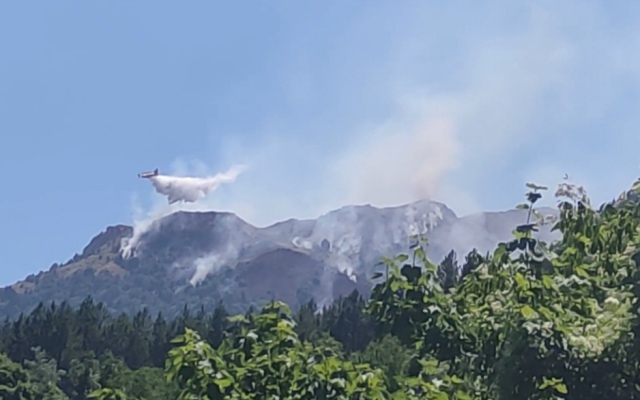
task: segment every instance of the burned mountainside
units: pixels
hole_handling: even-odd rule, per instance
[[[55,264],[49,269],[0,290],[0,315],[12,317],[30,310],[40,302],[46,303],[67,301],[76,306],[89,295],[115,312],[134,312],[146,306],[150,311],[176,315],[184,306],[212,308],[221,302],[232,312],[242,312],[274,299],[284,300],[294,308],[313,299],[321,305],[356,289],[367,296],[371,287],[370,276],[382,267],[377,265],[381,256],[390,256],[407,251],[413,234],[421,234],[429,239],[429,257],[437,263],[452,249],[462,256],[473,248],[485,253],[501,241],[508,240],[514,227],[524,221],[525,213],[519,210],[491,213],[482,213],[460,218],[443,204],[429,201],[421,201],[398,207],[347,206],[330,212],[314,220],[288,220],[263,228],[257,228],[231,213],[209,212],[177,212],[153,222],[142,231],[123,225],[109,227],[90,241],[83,251],[64,264]],[[547,239],[551,238],[548,227],[543,227],[541,235]]]

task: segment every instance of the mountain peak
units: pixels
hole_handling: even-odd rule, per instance
[[[96,235],[82,251],[81,256],[86,257],[90,255],[99,253],[103,246],[111,243],[115,243],[119,246],[122,238],[132,235],[133,229],[131,226],[123,225],[108,226],[106,230]]]
[[[368,280],[382,256],[389,256],[408,251],[415,233],[429,238],[428,255],[433,262],[438,262],[452,249],[465,254],[474,247],[483,252],[488,251],[500,241],[509,240],[512,231],[522,220],[523,214],[519,212],[485,213],[460,218],[444,204],[428,200],[419,200],[408,204],[390,207],[377,207],[369,204],[345,206],[322,215],[315,219],[290,219],[262,228],[253,226],[233,213],[210,211],[204,212],[178,211],[146,224],[135,226],[115,225],[96,235],[81,253],[63,265],[54,264],[49,271],[33,275],[0,292],[0,315],[14,315],[31,307],[41,300],[73,302],[90,295],[117,311],[125,311],[147,305],[152,311],[177,312],[183,304],[214,306],[222,300],[235,312],[243,312],[250,305],[259,305],[274,298],[287,300],[294,307],[313,298],[321,304],[356,288],[365,294],[370,286]],[[130,246],[135,250],[128,258],[121,255],[122,245]]]

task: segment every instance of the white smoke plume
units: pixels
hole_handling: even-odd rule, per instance
[[[290,218],[313,218],[347,204],[397,205],[426,198],[444,202],[460,216],[488,209],[506,209],[521,201],[520,185],[534,175],[536,183],[552,184],[566,172],[582,171],[593,179],[598,192],[615,194],[637,171],[624,170],[631,157],[635,165],[638,120],[636,115],[628,112],[614,122],[603,117],[618,109],[625,88],[638,86],[637,57],[632,50],[640,36],[633,26],[599,35],[610,25],[608,14],[592,3],[519,5],[495,7],[479,6],[468,20],[458,18],[456,7],[426,6],[395,10],[396,18],[389,18],[386,11],[372,7],[326,45],[328,52],[288,52],[292,58],[280,60],[279,75],[269,75],[267,80],[295,92],[276,99],[288,107],[275,111],[270,107],[252,109],[252,123],[234,132],[236,109],[226,114],[230,120],[210,122],[211,147],[217,160],[251,162],[252,172],[237,181],[230,196],[215,196],[215,204],[204,198],[188,206],[230,210],[254,225],[263,226]],[[482,220],[474,220],[454,236],[455,246],[463,251],[483,244],[464,232],[485,229]],[[132,243],[151,221],[176,210],[163,206],[136,219]],[[219,104],[235,104],[237,93],[215,93]],[[501,24],[485,24],[498,16],[514,22],[505,32],[498,29]],[[615,162],[600,156],[603,144],[616,158]],[[538,172],[540,164],[553,165],[557,173]],[[452,29],[446,15],[455,16],[461,29]],[[607,127],[617,135],[592,130],[586,126]],[[579,26],[564,23],[577,15],[584,23]],[[371,43],[373,35],[379,39],[377,46],[363,46],[359,43]],[[247,100],[258,92],[252,85]],[[616,174],[601,173],[615,167]],[[295,243],[307,247],[303,237]],[[378,29],[383,20],[389,29]],[[577,151],[566,154],[569,147]]]
[[[229,242],[222,250],[218,250],[197,259],[193,263],[195,271],[189,282],[194,287],[201,283],[209,274],[215,273],[226,267],[230,267],[236,262],[239,253],[238,249]]]
[[[171,204],[182,201],[185,202],[195,202],[204,197],[214,190],[221,184],[234,182],[237,178],[244,170],[245,166],[236,166],[225,172],[217,174],[211,177],[206,177],[202,178],[196,177],[187,177],[163,175],[156,175],[149,178],[156,191],[160,194],[167,196],[168,203]]]
[[[362,204],[371,203],[377,206],[392,206],[417,200],[433,198],[447,174],[457,167],[461,147],[458,139],[454,120],[444,115],[429,116],[428,108],[423,108],[420,117],[405,115],[402,121],[389,121],[369,134],[366,141],[362,140],[350,147],[334,164],[336,176],[340,176],[345,185],[346,201],[350,204]]]
[[[135,256],[135,250],[141,237],[153,227],[154,222],[175,212],[185,210],[191,211],[212,209],[210,204],[198,204],[205,200],[208,194],[215,190],[223,183],[232,183],[248,168],[244,165],[235,165],[225,172],[219,173],[209,177],[194,177],[163,175],[157,175],[149,178],[157,192],[166,196],[169,204],[159,203],[146,212],[139,206],[134,207],[133,226],[133,233],[131,237],[122,241],[120,252],[125,259]]]

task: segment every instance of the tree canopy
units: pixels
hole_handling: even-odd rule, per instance
[[[29,315],[5,323],[1,330],[0,387],[4,398],[97,399],[483,399],[640,399],[640,328],[637,299],[640,294],[640,206],[640,180],[618,199],[594,209],[582,188],[563,182],[556,191],[559,215],[555,220],[538,214],[535,207],[546,188],[528,183],[527,202],[517,207],[528,210],[527,219],[514,228],[512,240],[499,244],[491,254],[469,253],[460,265],[453,251],[438,266],[428,259],[428,243],[419,239],[409,253],[383,259],[387,272],[371,277],[377,281],[368,300],[356,292],[319,311],[312,301],[293,313],[287,304],[275,300],[259,310],[229,317],[223,305],[211,313],[186,309],[171,322],[158,315],[153,319],[145,309],[134,315],[113,316],[88,298],[76,311],[65,305],[40,306]],[[535,238],[539,226],[548,222],[563,234],[561,240],[547,244]]]

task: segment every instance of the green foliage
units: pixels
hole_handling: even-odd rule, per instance
[[[67,304],[38,305],[28,316],[21,316],[13,321],[7,320],[0,328],[0,351],[6,352],[13,360],[22,361],[36,389],[41,395],[73,399],[84,399],[91,393],[109,394],[104,388],[118,388],[129,398],[162,399],[177,398],[179,390],[176,382],[166,382],[162,366],[172,345],[170,340],[190,327],[215,348],[219,347],[225,338],[240,328],[227,320],[228,313],[221,305],[210,313],[202,308],[194,312],[185,306],[178,318],[168,321],[160,314],[152,321],[145,309],[131,316],[124,314],[114,316],[101,304],[87,297],[75,311]],[[305,338],[299,341],[312,341],[322,347],[328,347],[337,354],[351,353],[356,349],[364,349],[374,336],[374,330],[371,319],[363,310],[367,302],[356,292],[326,307],[319,314],[314,302],[309,302],[295,315],[294,320],[305,320]],[[296,325],[296,331],[300,332],[301,327]]]
[[[540,199],[539,186],[527,185],[534,190],[526,194],[529,203],[519,208],[528,210],[526,223],[517,227],[512,241],[500,244],[494,252],[468,274],[452,293],[447,293],[435,277],[436,268],[429,262],[422,247],[414,249],[414,265],[397,265],[410,257],[406,256],[386,261],[390,271],[388,280],[374,288],[369,310],[376,319],[384,322],[386,329],[408,344],[412,342],[418,352],[417,361],[423,368],[410,370],[409,375],[423,374],[428,361],[427,375],[432,376],[440,368],[439,386],[452,397],[458,391],[448,384],[457,381],[473,398],[511,399],[515,398],[542,399],[558,397],[581,399],[600,397],[621,399],[637,398],[639,393],[633,382],[639,382],[637,353],[628,352],[635,339],[638,281],[637,266],[640,238],[640,210],[637,203],[605,205],[599,212],[592,209],[583,190],[564,183],[558,190],[560,219],[554,227],[562,232],[564,239],[550,248],[535,239],[533,234],[544,220],[531,223],[535,202]]]
[[[340,399],[380,398],[386,391],[381,371],[372,369],[366,364],[355,363],[342,359],[329,347],[314,346],[300,341],[294,329],[296,324],[285,303],[273,302],[265,307],[260,313],[249,317],[239,316],[231,318],[237,325],[237,332],[216,350],[204,342],[195,331],[189,329],[174,341],[178,346],[170,351],[166,366],[168,379],[176,379],[181,389],[180,399],[200,398],[205,399],[319,399]]]
[[[428,399],[489,400],[518,399],[617,400],[640,399],[640,267],[640,180],[617,201],[593,209],[583,188],[564,182],[557,188],[558,217],[542,216],[535,206],[546,187],[528,183],[527,203],[518,206],[526,216],[514,230],[512,240],[499,244],[494,251],[484,256],[473,250],[459,266],[453,251],[437,266],[428,259],[426,241],[418,241],[411,253],[383,259],[387,272],[373,278],[387,278],[375,285],[368,301],[355,292],[320,310],[310,301],[293,314],[285,303],[271,302],[260,310],[230,317],[222,306],[209,315],[204,309],[194,314],[186,307],[176,320],[168,322],[160,315],[153,321],[146,310],[132,316],[112,317],[101,305],[86,299],[76,312],[66,305],[37,308],[28,316],[4,323],[0,345],[15,360],[24,360],[24,367],[0,353],[0,393],[3,399],[206,399]],[[536,233],[541,225],[552,223],[563,239],[549,245],[537,239]]]
[[[26,372],[22,367],[22,366],[14,362],[5,355],[0,353],[0,398],[8,400],[27,400],[36,399],[36,391]]]
[[[25,360],[24,363],[25,370],[33,382],[34,391],[39,395],[38,399],[45,400],[64,400],[69,399],[59,387],[60,378],[66,373],[58,369],[56,360],[47,358],[46,353],[40,348],[33,348],[34,356],[34,360]]]
[[[403,345],[397,337],[390,335],[384,335],[383,337],[370,343],[362,353],[354,353],[351,358],[357,362],[370,364],[372,367],[381,369],[383,371],[387,387],[392,391],[398,391],[402,380],[408,372],[412,354],[412,352]]]
[[[88,399],[107,400],[129,400],[124,391],[117,389],[104,388],[106,389],[101,389],[93,391],[92,393],[88,395]]]
[[[460,269],[457,262],[456,253],[452,250],[444,259],[439,265],[438,268],[437,275],[440,281],[440,285],[444,288],[445,292],[449,292],[457,284],[459,279]]]

